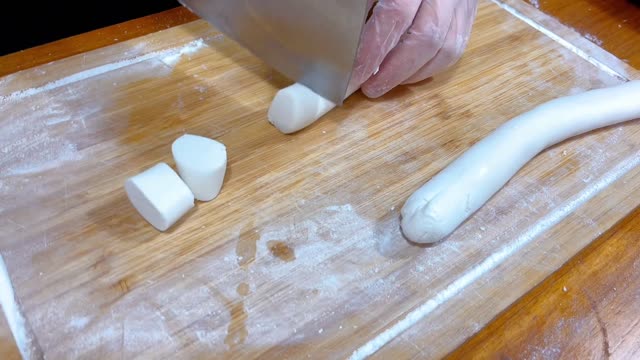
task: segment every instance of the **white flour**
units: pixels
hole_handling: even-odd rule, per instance
[[[619,81],[628,80],[629,76],[625,73],[623,69],[617,68],[613,68],[604,62],[592,56],[589,52],[589,50],[585,50],[573,44],[556,33],[523,14],[519,11],[511,6],[498,0],[490,0],[495,4],[540,32],[560,45],[565,49],[574,54],[573,61],[576,55],[600,70],[602,75],[608,75],[609,78],[613,77]]]
[[[191,42],[178,49],[169,52],[165,51],[166,55],[161,55],[161,61],[170,66],[174,66],[180,59],[184,55],[191,55],[197,53],[202,47],[206,46],[203,39],[198,39]]]
[[[83,121],[82,115],[70,110],[61,102],[53,100],[49,107],[43,105],[33,109],[23,109],[21,113],[14,113],[15,117],[8,119],[0,120],[0,154],[0,176],[15,176],[35,173],[53,169],[69,161],[81,159],[76,144],[70,141],[65,133],[51,131],[50,126],[63,126],[74,117],[79,122]]]
[[[100,75],[120,69],[149,60],[158,59],[164,60],[166,65],[172,66],[183,54],[193,54],[205,46],[203,39],[197,39],[182,46],[149,53],[132,58],[106,64],[75,73],[43,85],[39,87],[31,88],[14,92],[6,95],[0,95],[0,103],[19,100],[38,94],[65,86]]]
[[[586,39],[590,40],[590,41],[599,46],[602,46],[604,42],[595,36],[589,33],[585,33],[584,35]]]
[[[6,108],[11,107],[10,118],[0,119],[0,176],[19,176],[39,173],[57,168],[66,163],[81,160],[84,156],[73,139],[82,139],[98,125],[93,120],[99,118],[103,109],[111,99],[116,87],[125,85],[143,77],[147,76],[149,67],[157,67],[152,76],[164,76],[170,73],[169,69],[159,67],[158,64],[173,65],[184,55],[192,55],[207,45],[203,39],[198,39],[179,47],[153,52],[125,60],[110,63],[76,73],[37,87],[15,92],[5,96],[0,96],[0,112],[8,113]],[[87,86],[101,89],[91,101],[79,94],[88,94]],[[57,96],[43,96],[52,91],[58,92]],[[30,103],[15,104],[30,97]],[[88,84],[82,81],[94,77],[93,83]],[[161,59],[163,63],[158,63],[156,59]]]

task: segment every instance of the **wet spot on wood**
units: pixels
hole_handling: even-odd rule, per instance
[[[246,296],[249,294],[250,290],[250,288],[248,284],[244,283],[240,283],[237,287],[236,291],[238,295],[242,296]]]
[[[284,261],[289,262],[295,260],[295,251],[284,242],[280,241],[268,241],[267,246],[272,255]]]
[[[228,298],[211,284],[205,284],[210,291],[212,295],[216,297],[223,302],[226,308],[229,313],[230,319],[227,329],[227,334],[224,341],[225,344],[231,352],[236,352],[242,348],[248,336],[248,330],[246,324],[248,317],[243,300],[234,301]],[[236,290],[239,292],[244,291],[239,288],[244,288],[243,283],[241,283]],[[249,288],[245,283],[248,292]]]
[[[259,234],[254,229],[253,224],[249,224],[244,226],[239,236],[236,251],[238,265],[245,268],[251,263],[255,260],[256,252],[256,244],[259,239]]]
[[[248,333],[246,325],[247,315],[245,309],[244,304],[241,300],[240,302],[235,302],[227,303],[227,307],[230,313],[231,319],[227,329],[227,335],[224,342],[230,350],[235,351],[245,343]]]
[[[123,295],[129,293],[130,291],[130,286],[129,281],[126,277],[121,279],[120,279],[117,284],[117,287]]]

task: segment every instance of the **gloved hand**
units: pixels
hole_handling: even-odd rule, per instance
[[[372,98],[379,97],[398,85],[418,82],[446,69],[458,61],[467,45],[477,7],[477,0],[381,0],[377,1],[369,0],[369,9],[374,6],[372,15],[365,24],[349,88],[349,94],[360,87],[364,94]]]

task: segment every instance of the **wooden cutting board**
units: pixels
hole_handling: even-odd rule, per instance
[[[431,247],[412,247],[403,240],[398,229],[399,210],[407,196],[483,136],[512,117],[556,97],[637,78],[637,74],[603,52],[572,38],[569,30],[550,23],[532,8],[482,1],[469,48],[458,66],[433,80],[396,90],[381,100],[371,100],[357,94],[313,126],[295,135],[282,135],[266,121],[266,111],[275,92],[289,82],[201,20],[195,22],[0,78],[0,244],[21,303],[47,358],[96,358],[169,357],[179,350],[181,357],[361,358],[375,351],[375,356],[438,357],[447,353],[632,209],[639,204],[631,195],[640,188],[640,124],[632,123],[603,130],[559,144],[530,162],[506,187],[445,242]],[[123,193],[125,179],[161,161],[171,164],[170,144],[184,132],[215,138],[228,146],[229,166],[223,192],[214,202],[202,203],[167,233],[158,233],[136,213]]]

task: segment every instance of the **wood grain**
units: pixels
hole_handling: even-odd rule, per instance
[[[640,69],[640,43],[638,39],[638,32],[640,28],[640,5],[630,0],[577,0],[573,1],[527,0],[545,13],[557,19],[564,24],[577,30],[581,35],[610,52],[619,58],[627,62],[634,67]]]
[[[182,45],[190,39],[205,38],[208,47],[182,57],[177,65],[163,53],[134,64],[28,98],[30,102],[11,102],[11,116],[26,125],[17,132],[27,135],[29,125],[42,130],[41,120],[58,127],[47,132],[50,139],[74,145],[82,157],[67,156],[61,165],[33,173],[35,152],[48,141],[35,137],[18,147],[18,164],[31,166],[10,169],[15,175],[1,178],[6,189],[33,194],[26,203],[0,190],[11,214],[1,222],[3,252],[10,251],[14,268],[23,268],[18,292],[29,302],[28,317],[38,320],[49,357],[159,355],[181,350],[185,356],[202,354],[297,356],[346,354],[394,322],[500,246],[508,243],[509,231],[519,232],[552,206],[545,200],[526,196],[549,188],[533,179],[564,183],[558,193],[546,194],[559,202],[580,190],[581,182],[596,180],[575,173],[587,168],[605,176],[613,167],[596,168],[592,158],[606,142],[625,148],[611,152],[615,159],[631,151],[637,126],[611,129],[559,146],[530,164],[504,195],[448,243],[449,249],[395,249],[394,234],[396,209],[413,188],[498,124],[538,102],[575,90],[598,86],[611,79],[486,1],[482,6],[470,49],[462,63],[443,78],[396,92],[383,101],[369,101],[358,95],[311,129],[289,138],[264,125],[264,112],[274,91],[287,83],[251,57],[208,31],[203,24],[193,24],[49,65],[1,81],[4,89],[10,92],[42,86],[51,81],[126,59]],[[637,204],[626,196],[640,180],[631,172],[538,241],[441,308],[464,306],[464,311],[437,314],[425,322],[445,318],[454,325],[447,329],[417,328],[428,339],[443,338],[450,344],[422,343],[409,332],[387,347],[407,356],[442,355],[521,295]],[[158,235],[141,221],[122,196],[120,181],[156,161],[168,161],[166,146],[184,130],[221,138],[233,150],[224,198],[217,204],[202,204],[170,234]],[[431,119],[423,130],[408,137],[405,133],[417,118]],[[481,110],[487,91],[500,101],[486,110]],[[494,239],[488,247],[469,241],[471,235]],[[533,41],[537,47],[514,52],[512,44]],[[486,234],[487,224],[495,221],[508,230]],[[106,99],[115,103],[85,113],[90,105]],[[510,84],[500,81],[513,78],[512,67],[525,77]],[[65,109],[74,109],[73,119],[61,122]],[[53,105],[63,112],[53,115],[42,112]],[[305,201],[287,203],[278,194]],[[531,259],[532,264],[518,264],[521,255]],[[77,98],[64,97],[71,90],[83,95]],[[64,330],[52,339],[49,329]],[[380,241],[371,248],[367,235]],[[308,249],[317,242],[326,246]],[[228,88],[242,90],[229,95]],[[388,153],[382,159],[378,148]],[[5,130],[7,117],[0,119]]]
[[[16,345],[8,324],[4,315],[0,316],[0,358],[8,360],[17,360],[21,359],[21,356],[19,350]]]
[[[638,224],[640,209],[636,209],[632,214],[605,234],[493,321],[477,335],[449,355],[447,359],[530,358],[607,359],[635,359],[640,357],[640,323],[638,315],[640,310],[640,228]]]
[[[498,4],[513,15],[519,18],[546,35],[576,53],[590,62],[613,76],[626,80],[635,79],[640,79],[640,71],[628,64],[628,61],[624,61],[597,45],[574,29],[565,25],[553,16],[545,13],[537,8],[522,0],[492,0]]]

